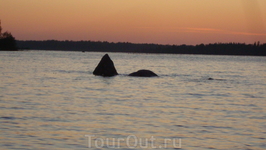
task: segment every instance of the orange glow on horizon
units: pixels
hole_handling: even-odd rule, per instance
[[[50,39],[63,40],[87,40],[98,41],[121,42],[146,43],[173,44],[195,44],[204,43],[227,42],[253,43],[258,40],[262,43],[266,43],[266,32],[265,28],[266,22],[266,0],[252,0],[253,2],[246,0],[223,1],[203,0],[199,1],[187,0],[170,0],[166,1],[156,0],[114,0],[110,1],[106,0],[81,0],[77,1],[71,0],[56,0],[52,1],[42,0],[35,1],[25,0],[15,1],[17,0],[0,1],[0,9],[1,11],[0,18],[2,22],[3,31],[9,30],[18,40],[46,40]],[[253,11],[256,7],[258,11]]]

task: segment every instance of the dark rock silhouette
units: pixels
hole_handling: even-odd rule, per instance
[[[118,75],[117,71],[116,70],[113,62],[107,53],[102,58],[101,60],[93,72],[94,76],[95,75],[106,77],[110,77],[113,76]],[[142,77],[152,77],[159,76],[153,72],[149,70],[139,70],[136,72],[132,72],[134,73],[129,74],[129,76]]]
[[[152,77],[159,76],[153,72],[149,70],[139,70],[136,72],[132,72],[134,73],[129,74],[129,76],[144,77]]]
[[[98,65],[93,72],[94,75],[102,76],[106,77],[110,77],[113,76],[118,75],[118,74],[115,67],[113,62],[110,58],[108,54],[105,54],[102,58]]]

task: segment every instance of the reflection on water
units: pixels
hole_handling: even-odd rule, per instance
[[[115,64],[117,70],[121,75],[115,77],[105,78],[91,75],[104,53],[99,53],[29,51],[27,52],[0,52],[0,66],[1,70],[0,89],[0,146],[4,149],[96,149],[96,146],[102,146],[102,149],[118,149],[110,145],[120,146],[124,150],[136,145],[136,149],[150,149],[154,147],[161,149],[174,149],[173,143],[174,139],[177,147],[182,139],[182,149],[265,149],[266,121],[266,97],[265,93],[266,87],[266,59],[262,57],[212,56],[190,55],[167,55],[109,53]],[[141,78],[129,77],[125,75],[140,69],[149,69],[161,76],[156,78]],[[90,141],[92,148],[87,148]],[[156,139],[152,143],[151,137]]]

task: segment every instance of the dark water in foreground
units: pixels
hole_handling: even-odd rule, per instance
[[[174,149],[181,148],[185,150],[196,149],[266,149],[266,57],[224,56],[140,54],[109,53],[115,64],[116,68],[121,75],[109,78],[105,78],[91,75],[104,53],[58,52],[48,51],[28,51],[24,52],[0,52],[0,149],[34,149],[55,150],[60,149],[64,150],[93,149],[153,149]],[[150,69],[161,77],[149,78],[139,78],[124,76],[140,69]]]

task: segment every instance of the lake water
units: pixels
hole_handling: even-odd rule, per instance
[[[120,75],[106,78],[92,75],[92,72],[105,53],[48,51],[19,51],[17,52],[0,52],[0,144],[1,150],[8,149],[70,150],[103,149],[180,149],[188,150],[211,149],[234,149],[258,150],[266,149],[266,57],[236,56],[173,55],[155,54],[143,54],[109,53]],[[125,76],[140,69],[148,69],[154,71],[160,77],[145,78]]]

